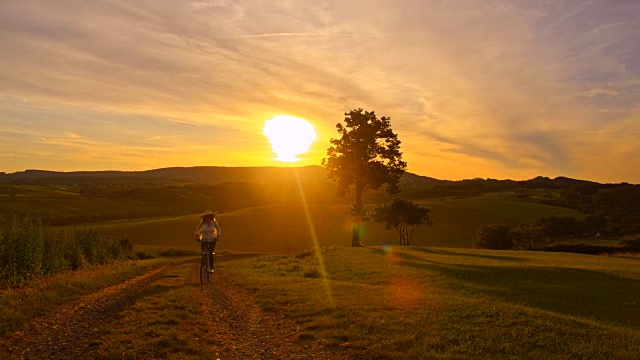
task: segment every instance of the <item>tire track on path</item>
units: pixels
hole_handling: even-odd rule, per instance
[[[194,264],[193,276],[182,277],[185,270],[178,268],[188,263],[197,263],[191,258],[162,266],[142,275],[84,296],[77,300],[60,306],[54,314],[34,319],[17,331],[0,339],[0,359],[92,359],[101,357],[100,349],[101,345],[100,336],[103,329],[123,318],[121,313],[136,302],[146,291],[166,277],[176,277],[177,270],[180,285],[199,286]],[[247,291],[223,270],[215,272],[211,283],[196,291],[193,300],[202,302],[202,311],[208,322],[214,351],[220,360],[237,359],[306,359],[310,360],[331,359],[347,359],[348,357],[337,349],[328,349],[314,339],[301,336],[301,328],[281,311],[263,311],[259,306],[254,295]],[[217,260],[223,262],[239,259],[248,255],[231,256]]]
[[[330,350],[316,343],[315,339],[308,339],[300,336],[301,329],[294,322],[287,318],[280,312],[265,312],[257,304],[255,296],[249,293],[236,283],[231,278],[216,271],[210,284],[203,287],[203,305],[215,334],[214,338],[220,351],[217,357],[222,360],[231,359],[347,359],[345,355]]]
[[[94,358],[98,356],[97,352],[99,344],[98,340],[101,328],[117,319],[120,312],[135,301],[136,297],[151,284],[164,276],[166,272],[187,261],[183,261],[162,266],[147,273],[82,297],[78,300],[62,306],[53,314],[40,318],[35,319],[18,331],[0,340],[0,355],[2,359],[83,359]]]

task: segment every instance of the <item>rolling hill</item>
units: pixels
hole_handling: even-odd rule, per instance
[[[209,167],[167,168],[136,172],[110,171],[82,172],[58,172],[34,170],[0,175],[0,215],[9,216],[16,215],[37,217],[53,225],[70,225],[93,226],[111,233],[129,237],[135,244],[180,246],[189,240],[199,213],[208,208],[218,211],[227,234],[233,234],[229,246],[235,250],[298,251],[314,246],[313,232],[321,245],[348,245],[351,229],[345,219],[351,197],[339,198],[335,195],[335,185],[327,179],[324,171],[319,165],[297,168],[257,167]],[[401,197],[408,198],[430,209],[434,224],[431,228],[417,228],[412,245],[426,246],[469,247],[480,226],[492,223],[516,224],[533,222],[540,217],[567,216],[581,220],[587,215],[608,216],[613,230],[620,234],[633,233],[638,222],[639,186],[627,184],[603,184],[561,177],[554,179],[539,177],[525,181],[482,179],[456,181],[440,180],[405,172],[401,182]],[[395,232],[386,230],[379,224],[369,224],[364,238],[366,243],[374,245],[395,244],[397,240]],[[382,190],[365,194],[365,203],[371,208],[390,199]]]

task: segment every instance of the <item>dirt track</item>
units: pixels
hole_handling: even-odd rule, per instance
[[[100,357],[98,340],[101,328],[118,319],[120,312],[135,303],[136,299],[140,294],[184,262],[158,268],[146,274],[86,296],[75,302],[62,306],[55,314],[44,319],[37,319],[26,325],[19,331],[0,339],[0,359],[94,359]],[[342,354],[332,352],[311,342],[301,340],[296,325],[278,312],[264,312],[256,304],[254,297],[245,291],[226,275],[218,270],[213,278],[211,283],[202,288],[200,294],[203,308],[212,329],[216,357],[221,360],[230,359],[337,359],[344,358]],[[194,276],[185,278],[184,282],[199,287]]]

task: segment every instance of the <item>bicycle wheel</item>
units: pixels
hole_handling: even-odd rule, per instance
[[[208,271],[208,255],[207,253],[203,253],[201,258],[200,271],[200,281],[202,285],[206,284],[209,280],[209,275],[210,275]]]

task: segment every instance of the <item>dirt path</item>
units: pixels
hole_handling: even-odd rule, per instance
[[[254,297],[239,286],[230,278],[222,274],[215,274],[212,283],[204,288],[204,305],[208,310],[208,316],[215,333],[215,337],[220,350],[217,358],[224,359],[340,359],[346,357],[336,352],[332,352],[316,344],[310,339],[300,338],[300,329],[280,312],[264,312],[256,304]]]
[[[163,266],[145,274],[83,297],[77,301],[63,306],[52,315],[46,318],[36,319],[12,335],[0,340],[0,359],[68,359],[95,358],[98,344],[96,340],[101,326],[108,324],[117,318],[119,312],[134,301],[137,295],[162,276],[170,266]]]
[[[77,301],[63,306],[52,316],[35,320],[24,326],[21,330],[0,339],[0,359],[90,359],[99,358],[99,338],[101,329],[120,318],[120,312],[135,303],[141,293],[165,277],[172,276],[171,272],[184,263],[184,261],[156,269],[146,274],[86,296]],[[200,293],[203,310],[211,326],[216,355],[219,360],[234,359],[340,359],[345,357],[338,353],[332,353],[310,341],[299,338],[299,329],[281,313],[263,311],[256,305],[255,298],[244,290],[219,270],[210,284],[202,288]],[[191,276],[188,285],[199,286]]]

